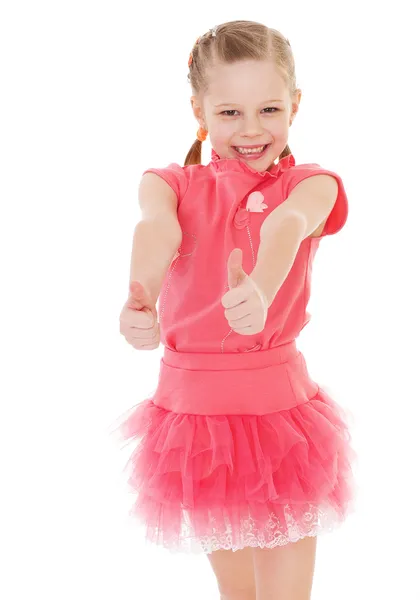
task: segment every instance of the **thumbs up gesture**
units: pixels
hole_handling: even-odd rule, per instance
[[[266,322],[268,309],[268,301],[263,292],[259,288],[251,277],[244,272],[242,264],[242,251],[236,247],[231,253],[228,260],[228,278],[229,290],[222,298],[222,304],[225,309],[225,316],[232,330],[241,335],[251,335],[261,332],[264,328]]]
[[[140,350],[152,350],[158,348],[160,341],[160,327],[157,318],[157,313],[155,305],[143,285],[136,281],[130,282],[130,295],[122,310],[120,317],[120,332],[133,347]]]

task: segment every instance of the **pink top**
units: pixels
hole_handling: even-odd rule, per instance
[[[311,318],[306,309],[310,296],[312,264],[321,238],[338,232],[346,223],[348,212],[348,203],[342,180],[338,175],[315,164],[296,165],[293,155],[285,156],[271,170],[259,173],[238,159],[220,159],[213,149],[211,161],[208,165],[194,165],[183,167],[173,163],[166,168],[146,170],[162,177],[176,193],[178,200],[178,217],[183,233],[182,244],[170,267],[163,283],[159,304],[161,335],[162,343],[169,349],[180,352],[215,353],[235,353],[270,349],[295,340]],[[228,289],[227,278],[227,259],[233,249],[239,246],[243,251],[243,267],[248,274],[252,271],[257,258],[261,225],[266,216],[286,199],[297,184],[309,176],[327,173],[335,177],[339,188],[336,202],[320,237],[308,237],[302,242],[291,270],[268,311],[267,321],[263,332],[250,336],[239,335],[231,330],[225,317],[221,299]]]

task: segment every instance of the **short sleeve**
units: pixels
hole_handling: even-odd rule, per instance
[[[283,177],[283,192],[285,200],[288,197],[296,185],[307,178],[316,175],[325,174],[333,176],[336,180],[338,185],[338,192],[336,201],[332,210],[328,217],[320,237],[334,234],[341,230],[347,221],[348,213],[348,200],[342,179],[337,173],[323,168],[319,165],[314,163],[295,166],[284,172]]]
[[[177,196],[179,205],[186,192],[188,185],[188,174],[186,168],[172,162],[168,167],[162,168],[149,168],[142,174],[153,173],[161,177],[173,190]]]

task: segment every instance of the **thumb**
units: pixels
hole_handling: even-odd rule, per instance
[[[242,250],[236,247],[231,253],[228,259],[228,283],[230,289],[234,288],[240,285],[247,277],[247,275],[243,269],[242,265],[243,255]]]
[[[130,294],[127,303],[127,307],[133,310],[143,310],[151,314],[152,325],[154,323],[154,315],[156,314],[156,310],[150,297],[148,293],[144,287],[140,282],[136,281],[132,281],[129,286]]]

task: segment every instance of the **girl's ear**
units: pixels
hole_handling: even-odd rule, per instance
[[[302,90],[298,89],[291,103],[291,113],[292,121],[293,121],[298,111],[302,96]]]
[[[194,116],[196,119],[199,125],[205,129],[205,123],[203,117],[203,112],[198,100],[197,96],[192,96],[190,100]]]

